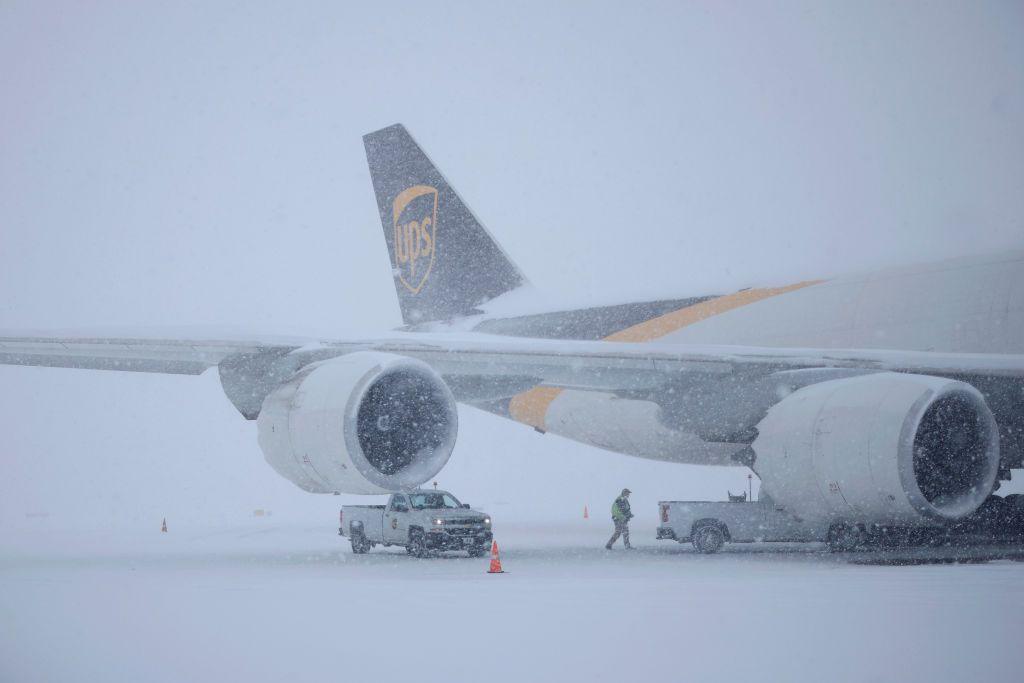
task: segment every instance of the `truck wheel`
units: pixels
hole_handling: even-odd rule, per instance
[[[723,546],[725,542],[725,534],[720,526],[711,524],[707,524],[697,528],[694,532],[692,542],[696,550],[702,553],[709,554],[718,552]]]
[[[355,554],[363,554],[367,553],[371,546],[371,543],[367,540],[362,532],[357,532],[353,531],[351,535],[351,539],[352,552]]]
[[[850,552],[856,550],[864,544],[865,540],[865,536],[864,532],[858,525],[846,523],[838,523],[831,526],[828,532],[826,540],[828,547],[831,552]]]
[[[407,553],[415,557],[422,558],[428,556],[424,535],[422,531],[414,530],[410,532],[408,543],[406,547]]]

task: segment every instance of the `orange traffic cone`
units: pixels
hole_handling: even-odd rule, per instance
[[[167,527],[166,518],[164,518],[162,524],[161,528],[161,532],[165,532],[165,534],[168,530]]]
[[[588,507],[585,505],[583,513],[583,518],[585,519],[589,519]]]
[[[487,573],[504,573],[500,560],[498,546],[495,540],[492,543],[490,568]]]

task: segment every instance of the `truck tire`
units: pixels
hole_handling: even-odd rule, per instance
[[[406,547],[407,553],[415,557],[422,558],[428,556],[428,551],[426,546],[426,542],[423,530],[414,529],[409,532],[408,543]]]
[[[364,554],[368,552],[372,546],[361,530],[352,530],[350,534],[350,538],[353,554]]]
[[[697,551],[706,554],[710,554],[718,552],[724,545],[726,539],[724,531],[720,525],[705,523],[694,529],[692,536],[692,543]]]
[[[482,557],[486,555],[490,548],[490,544],[485,544],[469,549],[468,552],[469,556],[475,558]]]
[[[826,542],[830,552],[851,552],[863,546],[866,540],[866,535],[863,529],[858,525],[850,523],[836,523],[830,527],[826,538]]]

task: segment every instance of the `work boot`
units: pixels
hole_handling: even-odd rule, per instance
[[[612,549],[612,545],[610,544],[606,544],[605,546],[606,550],[610,550]]]

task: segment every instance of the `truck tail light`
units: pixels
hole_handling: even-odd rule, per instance
[[[669,506],[666,504],[660,504],[660,510],[661,522],[666,525],[669,521],[669,516],[668,514],[669,510]]]

